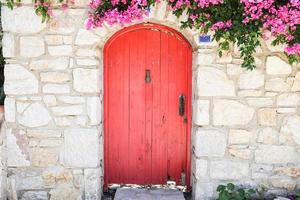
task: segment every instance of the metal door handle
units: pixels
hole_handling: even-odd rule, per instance
[[[179,114],[180,116],[184,116],[185,112],[185,97],[182,93],[179,97]]]

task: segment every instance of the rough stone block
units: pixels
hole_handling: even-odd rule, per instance
[[[73,49],[71,45],[61,45],[57,46],[48,46],[48,51],[51,56],[71,56],[73,52]]]
[[[46,23],[41,23],[41,21],[40,17],[36,15],[33,7],[27,7],[23,6],[15,8],[12,10],[5,6],[1,6],[2,11],[1,18],[3,30],[17,33],[21,33],[30,34],[37,33],[41,31],[46,27]]]
[[[254,109],[234,100],[215,100],[214,102],[213,115],[213,121],[214,125],[234,126],[235,125],[245,125],[249,123],[252,119],[254,114]]]
[[[52,111],[54,115],[61,116],[69,115],[73,116],[76,115],[80,115],[84,113],[84,106],[80,105],[72,105],[70,106],[57,106],[52,108]]]
[[[90,125],[98,125],[101,121],[102,117],[101,106],[101,102],[99,97],[88,97],[87,100],[87,114],[90,120]]]
[[[223,157],[225,153],[226,145],[226,136],[225,132],[215,129],[217,130],[212,130],[198,129],[198,130],[196,134],[195,153],[197,157],[205,156],[212,157]]]
[[[100,189],[102,188],[101,177],[100,169],[96,168],[98,169],[86,169],[84,170],[85,194],[85,199],[90,200],[96,200],[101,199],[102,190]]]
[[[14,98],[12,98],[6,97],[5,100],[5,121],[8,122],[15,122],[16,116],[16,103]]]
[[[235,91],[234,82],[228,78],[224,72],[218,69],[210,67],[202,67],[198,69],[197,76],[197,94],[200,96],[235,96]]]
[[[210,104],[209,100],[197,100],[193,103],[195,104],[194,113],[193,111],[194,115],[193,117],[195,125],[200,125],[200,126],[204,125],[208,125],[209,123],[209,116]]]
[[[85,168],[94,167],[98,167],[99,163],[99,142],[98,133],[97,129],[67,129],[64,134],[64,145],[61,156],[62,161],[64,166],[77,168],[82,167],[87,167]]]
[[[16,52],[15,51],[15,42],[14,35],[10,33],[4,33],[3,36],[2,41],[2,45],[3,57],[8,58],[15,57]]]
[[[92,45],[100,41],[100,37],[96,35],[92,32],[89,30],[84,29],[80,29],[78,32],[78,33],[75,40],[75,44],[78,45]]]
[[[257,142],[265,144],[274,144],[278,143],[278,135],[279,135],[277,131],[274,129],[270,127],[265,127],[267,128],[264,128],[258,132],[258,135]]]
[[[6,94],[9,95],[19,95],[30,94],[34,94],[38,93],[38,89],[39,85],[37,78],[29,71],[22,66],[17,64],[9,64],[5,66],[4,73],[5,78],[4,89]]]
[[[286,94],[282,94],[277,97],[277,105],[280,106],[287,107],[291,107],[296,106],[300,104],[300,98],[298,94],[296,93],[284,93]]]
[[[279,92],[284,92],[289,91],[291,87],[284,79],[280,78],[272,78],[274,79],[270,79],[266,81],[265,89],[268,91]]]
[[[246,178],[250,176],[249,171],[249,163],[245,162],[229,161],[224,161],[226,160],[222,161],[211,161],[210,168],[210,172],[211,178],[221,180],[238,180],[244,178]]]
[[[65,94],[70,93],[70,89],[69,85],[63,84],[47,84],[43,86],[43,93],[48,94]]]
[[[247,71],[247,72],[240,75],[238,80],[238,84],[240,89],[257,89],[262,87],[263,85],[264,87],[264,75],[261,71],[255,70],[253,71]]]
[[[299,145],[300,143],[300,116],[288,116],[284,118],[282,128],[281,126],[280,134],[283,135],[291,136],[293,141],[294,142]]]
[[[276,126],[277,122],[277,118],[276,109],[268,108],[263,108],[265,109],[260,109],[258,112],[258,121],[260,125],[267,126]]]
[[[41,80],[42,82],[57,83],[64,83],[70,81],[70,79],[69,74],[61,72],[45,72],[40,74]]]
[[[291,66],[280,58],[276,56],[270,56],[267,58],[266,65],[266,70],[267,74],[274,75],[289,75],[292,71],[292,70]]]
[[[33,36],[24,36],[20,38],[20,55],[27,58],[38,57],[44,54],[45,52],[45,46],[44,41],[42,38]]]
[[[27,149],[26,144],[27,140],[26,135],[22,132],[18,133],[11,129],[7,129],[6,132],[7,160],[7,166],[10,167],[25,167],[30,165]]]
[[[35,60],[30,63],[29,68],[33,70],[64,70],[68,68],[69,64],[69,59],[66,57],[57,57],[59,58],[51,59],[47,59]]]
[[[36,102],[27,107],[22,114],[18,116],[18,122],[23,125],[27,127],[38,127],[47,125],[51,120],[51,117],[47,109],[41,104]]]
[[[96,69],[89,69],[77,68],[73,70],[73,86],[76,91],[80,92],[91,93],[95,93],[99,92],[99,71]]]
[[[274,164],[280,164],[293,163],[298,161],[299,159],[299,155],[298,157],[296,153],[294,147],[286,146],[265,145],[264,145],[260,145],[255,151],[255,160],[257,163]]]
[[[229,139],[228,137],[229,144],[249,144],[250,142],[251,136],[252,138],[252,133],[248,131],[240,129],[231,129],[229,132],[229,137],[228,135]]]

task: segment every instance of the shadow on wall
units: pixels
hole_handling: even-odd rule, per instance
[[[0,105],[4,105],[5,96],[4,89],[4,85],[3,87],[4,81],[4,67],[5,63],[3,55],[2,46],[2,38],[3,34],[2,29],[2,24],[0,19],[0,28],[1,28],[0,33],[0,42],[1,40],[0,45]],[[0,10],[0,17],[1,19],[1,9]],[[1,5],[0,7],[1,8]]]

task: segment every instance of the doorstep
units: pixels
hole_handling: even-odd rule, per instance
[[[174,189],[158,189],[152,188],[148,189],[144,188],[138,189],[140,188],[118,188],[116,192],[114,200],[183,200],[185,199],[182,191],[181,191]]]

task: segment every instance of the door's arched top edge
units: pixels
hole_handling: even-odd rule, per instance
[[[104,48],[105,49],[109,47],[113,42],[115,40],[122,35],[123,35],[129,32],[141,30],[145,29],[154,30],[158,30],[164,32],[168,32],[175,35],[177,37],[185,42],[192,51],[195,49],[191,43],[193,43],[187,39],[182,33],[172,27],[169,27],[169,26],[156,23],[152,23],[148,22],[146,23],[142,23],[126,27],[116,32],[111,36],[109,38],[106,42]]]

